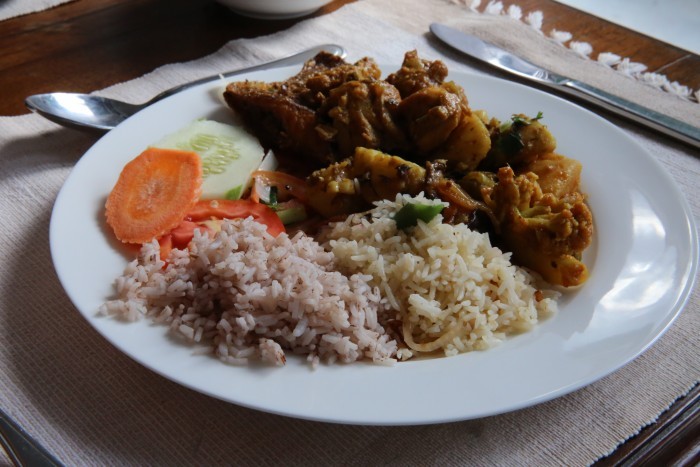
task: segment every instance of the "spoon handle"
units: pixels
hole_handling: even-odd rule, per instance
[[[320,52],[324,51],[343,58],[347,55],[344,48],[338,45],[332,44],[325,44],[316,46],[302,52],[272,61],[249,67],[247,67],[203,78],[177,86],[160,93],[144,104],[144,107],[177,93],[197,85],[224,78],[228,78],[239,74],[279,67],[287,65],[297,64],[311,58]]]
[[[57,460],[41,446],[27,433],[14,422],[5,412],[0,409],[0,444],[5,450],[10,459],[16,466],[23,467],[27,466],[46,467],[60,467],[62,464]]]

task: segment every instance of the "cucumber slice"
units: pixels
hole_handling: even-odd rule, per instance
[[[195,152],[202,158],[203,166],[203,176],[202,199],[239,199],[249,188],[251,181],[251,175],[260,165],[265,153],[257,139],[240,127],[225,124],[209,120],[197,120],[178,131],[165,137],[153,146],[161,148],[186,150]]]
[[[304,220],[308,217],[304,205],[300,204],[296,204],[289,207],[285,207],[285,203],[281,203],[275,210],[278,216],[284,225],[295,223]]]

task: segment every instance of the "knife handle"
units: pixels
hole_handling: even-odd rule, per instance
[[[576,80],[568,80],[559,84],[558,89],[593,104],[601,107],[619,116],[633,121],[648,128],[652,129],[679,140],[700,150],[700,129],[681,121],[613,95],[597,88]]]

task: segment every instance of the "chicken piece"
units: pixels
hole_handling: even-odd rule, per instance
[[[437,61],[431,62],[419,59],[414,51],[406,54],[402,68],[397,72],[389,76],[387,80],[398,88],[403,99],[399,107],[397,115],[413,146],[413,152],[409,154],[413,160],[423,160],[446,159],[450,164],[463,170],[473,170],[487,154],[491,147],[491,141],[489,132],[481,118],[470,110],[466,96],[462,88],[453,82],[445,82],[447,69],[442,62]]]
[[[544,193],[550,193],[560,198],[568,194],[579,192],[580,186],[580,177],[582,169],[582,165],[579,161],[554,153],[544,153],[538,157],[524,164],[517,167],[517,172],[523,173],[532,172],[538,176],[538,182],[540,187]]]
[[[353,64],[346,63],[338,57],[331,55],[336,60],[331,60],[326,57],[321,57],[317,55],[312,64],[307,61],[298,78],[291,78],[300,82],[302,90],[299,95],[301,102],[313,108],[317,108],[321,106],[331,91],[344,83],[351,81],[372,81],[379,80],[381,76],[381,70],[373,59],[365,57]]]
[[[242,119],[251,132],[257,136],[262,146],[268,149],[272,149],[279,155],[309,160],[310,163],[320,165],[333,160],[333,152],[329,142],[322,138],[316,129],[317,121],[315,111],[297,102],[293,97],[282,95],[276,91],[276,87],[263,83],[245,81],[229,85],[224,95],[227,103]]]
[[[241,118],[248,127],[260,140],[264,147],[299,160],[310,160],[316,167],[335,161],[334,153],[326,136],[316,128],[319,122],[316,112],[326,99],[331,90],[347,81],[361,79],[370,80],[379,78],[381,73],[375,62],[370,59],[363,59],[354,64],[347,63],[340,58],[322,51],[306,63],[298,74],[284,81],[270,83],[247,81],[230,83],[223,94],[227,103]]]
[[[406,52],[401,68],[396,72],[389,75],[386,79],[387,82],[395,86],[399,91],[403,99],[414,93],[428,87],[433,87],[442,85],[448,74],[448,70],[445,64],[439,60],[433,61],[424,60],[419,58],[416,50]]]
[[[440,87],[432,86],[419,90],[401,101],[398,107],[399,116],[404,123],[408,134],[418,153],[426,155],[431,153],[438,147],[444,143],[460,122],[462,111],[459,98]]]
[[[425,169],[401,158],[370,149],[358,147],[352,157],[312,173],[306,180],[309,205],[320,214],[328,218],[338,215],[359,212],[369,208],[372,202],[382,199],[392,199],[398,193],[416,194],[423,190],[425,183]]]
[[[580,285],[588,278],[587,266],[581,261],[582,252],[590,244],[593,233],[592,215],[580,193],[572,193],[560,198],[551,193],[543,193],[534,173],[526,173],[516,177],[511,167],[504,167],[498,170],[498,182],[492,187],[486,187],[482,190],[485,204],[491,208],[495,216],[498,237],[508,251],[512,251],[514,261],[537,272],[550,283],[566,287]]]
[[[385,81],[349,81],[332,90],[317,114],[324,120],[329,119],[329,124],[320,123],[317,129],[324,138],[333,144],[337,153],[336,158],[343,158],[351,156],[357,147],[378,148],[391,152],[407,147],[407,142],[403,133],[396,124],[395,119],[400,97],[396,89]]]

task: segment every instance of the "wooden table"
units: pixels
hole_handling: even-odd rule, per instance
[[[70,3],[42,12],[4,21],[0,25],[0,115],[19,115],[25,113],[24,97],[32,94],[55,91],[89,92],[140,76],[163,64],[194,59],[214,51],[232,39],[264,35],[288,28],[297,21],[260,21],[238,16],[211,0],[170,0],[166,3],[155,0],[84,0]],[[700,57],[609,23],[550,0],[517,0],[524,12],[539,10],[544,13],[543,30],[557,29],[572,32],[577,40],[589,42],[597,51],[608,51],[648,65],[650,71],[659,72],[694,89],[700,88]],[[354,0],[335,0],[316,14],[321,16]]]
[[[238,16],[211,0],[168,0],[85,0],[69,3],[53,9],[0,22],[0,115],[20,115],[28,112],[23,99],[32,94],[54,91],[89,92],[140,76],[163,64],[195,59],[215,51],[232,39],[254,37],[286,29],[298,21],[260,21]],[[694,89],[700,88],[700,57],[549,0],[517,0],[524,12],[540,10],[544,15],[543,31],[555,28],[573,33],[576,40],[589,42],[597,52],[608,51],[647,65],[650,71],[663,73],[672,81],[677,81]],[[679,401],[654,424],[623,445],[598,465],[636,465],[647,462],[663,465],[678,461],[678,465],[693,465],[700,462],[700,389],[696,388],[691,394]],[[336,0],[315,14],[320,15],[329,13],[354,0]]]

